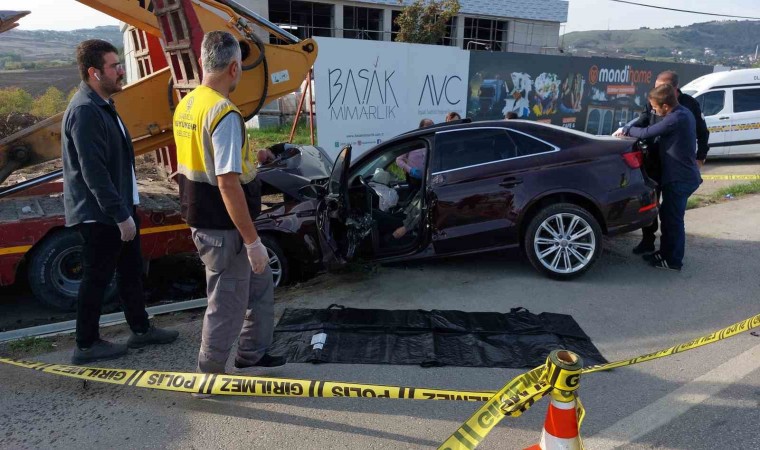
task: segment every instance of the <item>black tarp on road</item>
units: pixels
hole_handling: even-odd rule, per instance
[[[534,314],[523,308],[514,308],[509,313],[446,311],[358,309],[333,305],[326,309],[286,309],[275,329],[273,343],[269,351],[272,355],[285,356],[290,363],[307,363],[395,364],[402,365],[523,368],[541,365],[552,350],[561,348],[573,351],[582,356],[585,365],[599,364],[607,362],[573,318],[569,315],[549,313]]]

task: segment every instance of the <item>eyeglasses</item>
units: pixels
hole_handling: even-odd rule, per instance
[[[118,72],[124,70],[124,65],[121,63],[115,63],[110,65],[108,66],[113,69]]]

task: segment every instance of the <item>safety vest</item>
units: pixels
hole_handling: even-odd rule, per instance
[[[226,210],[218,186],[215,170],[215,158],[212,140],[212,135],[218,124],[229,114],[234,114],[240,120],[243,145],[241,149],[242,165],[242,172],[239,177],[247,198],[249,208],[253,219],[260,211],[260,190],[256,176],[257,163],[255,154],[250,147],[242,115],[234,103],[211,88],[201,85],[184,97],[176,107],[173,118],[173,130],[176,146],[181,209],[182,216],[192,228],[231,229],[235,227]]]

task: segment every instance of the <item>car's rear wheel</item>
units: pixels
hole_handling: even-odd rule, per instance
[[[531,220],[524,238],[524,248],[531,263],[538,271],[554,279],[565,280],[577,277],[584,273],[595,263],[602,251],[602,233],[600,225],[591,213],[579,206],[567,203],[560,203],[546,207],[538,212]]]

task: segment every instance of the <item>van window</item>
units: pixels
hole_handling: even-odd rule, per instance
[[[433,173],[451,170],[513,158],[517,155],[515,145],[507,135],[506,130],[500,129],[470,129],[441,133],[436,134],[435,152],[432,167]]]
[[[725,101],[725,90],[720,90],[718,91],[710,91],[695,98],[699,103],[702,113],[706,116],[710,116],[718,114],[723,110]]]
[[[733,91],[734,111],[735,113],[751,111],[760,111],[760,89],[736,89]]]

